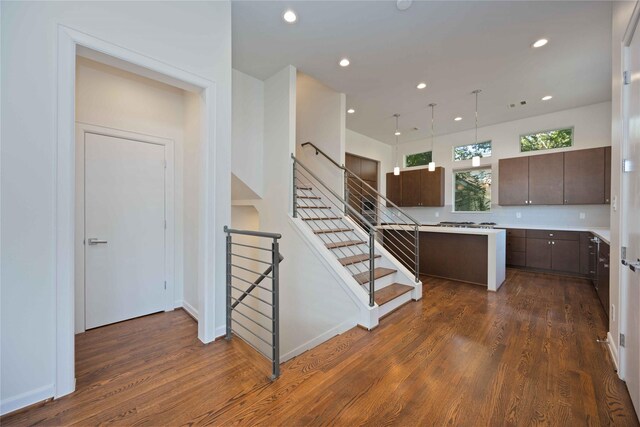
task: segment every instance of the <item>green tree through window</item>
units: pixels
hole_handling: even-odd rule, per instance
[[[410,154],[406,155],[405,160],[405,167],[413,167],[417,166],[428,165],[432,160],[432,151],[427,151],[425,152]]]
[[[559,129],[534,133],[520,136],[520,146],[521,152],[525,152],[543,150],[558,148],[563,148],[572,146],[573,140],[573,128],[566,128],[564,129]]]
[[[454,161],[468,160],[475,156],[483,157],[490,157],[492,152],[492,141],[486,141],[475,144],[476,143],[472,144],[459,146],[454,147]]]
[[[476,169],[454,172],[454,211],[466,212],[483,211],[489,211],[491,207],[491,168],[485,168],[481,169]]]

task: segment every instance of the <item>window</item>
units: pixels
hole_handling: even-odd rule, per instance
[[[413,154],[409,154],[405,156],[405,167],[413,167],[417,166],[428,165],[432,160],[432,151],[427,151],[425,152],[417,153]]]
[[[491,179],[492,173],[491,168],[484,168],[480,169],[462,170],[454,172],[454,211],[461,212],[489,211],[491,207]]]
[[[534,133],[520,136],[520,146],[521,152],[525,152],[560,148],[571,147],[573,143],[573,128],[565,128],[563,129],[559,129]]]
[[[475,144],[473,144],[458,146],[454,147],[454,161],[458,161],[471,159],[475,156],[484,157],[490,157],[492,150],[492,145],[491,141],[486,141]]]

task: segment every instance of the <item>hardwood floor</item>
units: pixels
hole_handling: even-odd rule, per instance
[[[426,277],[422,301],[408,304],[383,319],[379,327],[370,333],[357,327],[282,365],[282,376],[273,384],[267,379],[271,366],[238,338],[230,342],[220,340],[205,346],[196,341],[196,324],[183,310],[154,315],[90,331],[77,337],[77,391],[72,395],[0,419],[2,426],[35,424],[52,425],[91,425],[109,423],[124,425],[183,425],[187,424],[244,425],[446,425],[477,426],[542,424],[568,426],[579,425],[639,425],[624,384],[616,377],[606,346],[595,341],[606,334],[604,313],[590,284],[580,279],[509,270],[507,282],[498,293],[489,293],[482,287]]]

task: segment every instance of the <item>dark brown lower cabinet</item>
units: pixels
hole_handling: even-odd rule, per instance
[[[574,232],[535,230],[528,230],[526,241],[526,267],[537,269],[541,269],[559,272],[572,273],[576,274],[580,273],[580,245],[579,234]]]
[[[610,314],[609,310],[610,306],[610,301],[609,297],[610,285],[609,277],[610,269],[609,263],[610,257],[610,246],[604,242],[601,241],[599,246],[598,255],[596,290],[603,307],[609,318]]]
[[[547,239],[531,238],[526,238],[526,266],[530,268],[543,269],[551,269],[551,241]]]

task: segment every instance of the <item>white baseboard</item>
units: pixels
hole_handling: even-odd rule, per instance
[[[196,308],[195,308],[190,304],[186,301],[182,301],[180,306],[190,315],[195,319],[198,320],[198,312]]]
[[[55,393],[53,383],[18,395],[1,401],[0,404],[0,416],[17,410],[53,397]]]
[[[226,335],[226,325],[222,325],[215,328],[215,338],[218,338]]]
[[[346,321],[334,327],[314,338],[308,341],[288,352],[280,356],[280,361],[282,363],[304,352],[321,344],[337,335],[339,335],[356,326],[357,322],[355,320]]]
[[[607,335],[607,346],[614,364],[615,368],[619,375],[620,372],[618,362],[618,354],[617,347],[615,346],[613,338],[610,332],[608,332]]]

